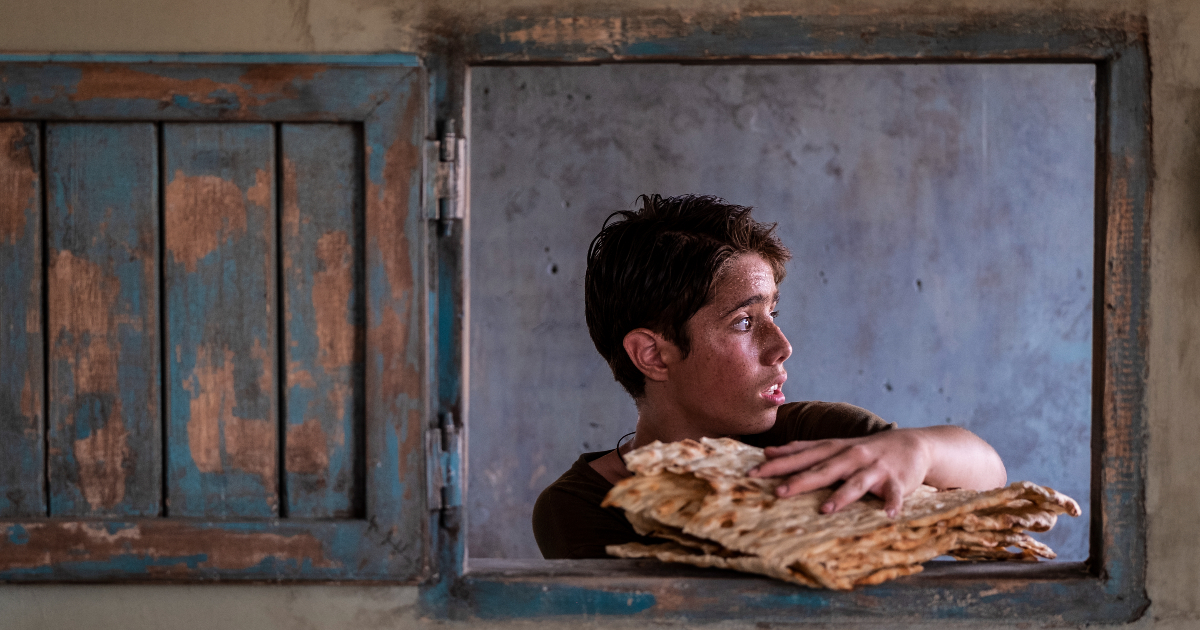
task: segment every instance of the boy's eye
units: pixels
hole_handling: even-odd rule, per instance
[[[778,310],[774,310],[769,313],[769,314],[772,320],[776,319],[778,316],[779,312]]]
[[[743,316],[735,321],[735,329],[739,331],[746,331],[750,330],[751,326],[751,318],[748,316]]]

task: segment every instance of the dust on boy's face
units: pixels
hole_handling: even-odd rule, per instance
[[[714,286],[714,296],[686,323],[690,344],[689,355],[671,365],[667,391],[671,400],[696,428],[709,435],[744,435],[762,432],[774,425],[777,409],[785,400],[782,387],[787,375],[782,363],[791,355],[791,346],[773,320],[778,293],[771,266],[759,254],[747,253],[734,258],[726,265]]]

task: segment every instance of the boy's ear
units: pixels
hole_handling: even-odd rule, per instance
[[[635,367],[644,374],[648,380],[660,382],[667,380],[669,367],[679,359],[680,353],[676,345],[668,341],[658,333],[645,328],[638,328],[627,333],[623,340],[623,346]]]

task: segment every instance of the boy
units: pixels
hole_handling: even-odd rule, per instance
[[[862,409],[847,404],[810,402],[784,404],[785,363],[793,349],[774,321],[778,290],[790,254],[770,227],[752,220],[749,209],[708,196],[641,196],[642,209],[615,213],[624,220],[606,224],[589,248],[585,285],[586,319],[592,339],[616,378],[634,399],[639,414],[633,439],[608,452],[586,453],[538,497],[533,516],[534,535],[545,558],[603,558],[605,545],[647,540],[638,536],[619,509],[599,507],[602,499],[615,482],[632,474],[624,466],[622,454],[651,442],[729,436],[766,449],[767,461],[750,474],[786,478],[776,492],[786,497],[843,482],[821,509],[831,513],[869,493],[884,498],[887,514],[895,516],[905,496],[922,483],[942,488],[986,489],[1006,484],[1006,471],[996,451],[972,433],[952,425],[903,430]]]

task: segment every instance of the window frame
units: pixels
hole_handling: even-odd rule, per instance
[[[354,123],[362,133],[366,277],[363,295],[367,314],[363,336],[366,385],[365,418],[365,514],[358,518],[171,518],[168,513],[146,518],[90,518],[66,517],[0,518],[0,582],[270,580],[365,580],[415,584],[429,575],[427,520],[424,487],[423,434],[428,405],[426,370],[423,240],[424,146],[428,81],[420,58],[412,53],[370,55],[237,54],[0,54],[0,75],[30,79],[0,103],[0,120],[50,122],[268,122],[276,124],[299,122]],[[379,323],[388,315],[414,332],[396,339],[381,339],[390,331]],[[90,71],[103,87],[99,94],[77,94],[80,78]],[[370,391],[374,382],[386,383],[402,392]],[[105,75],[115,70],[127,81],[106,82]],[[398,224],[403,230],[381,230],[379,225]],[[43,188],[48,177],[39,169]]]
[[[423,612],[432,618],[523,618],[586,614],[658,620],[713,621],[750,618],[767,622],[854,620],[1055,619],[1065,623],[1116,622],[1138,619],[1147,608],[1145,486],[1149,257],[1148,213],[1151,188],[1150,79],[1147,26],[1144,17],[1048,14],[992,15],[978,19],[922,16],[907,20],[853,16],[747,15],[708,21],[671,15],[613,15],[522,17],[485,24],[452,40],[434,41],[429,58],[431,126],[469,120],[469,82],[471,66],[661,62],[672,63],[1090,63],[1096,66],[1096,142],[1090,558],[1084,563],[999,564],[931,563],[922,574],[851,592],[807,590],[771,580],[636,561],[470,560],[463,519],[457,512],[431,517],[435,577],[420,588]],[[436,411],[470,434],[467,392],[470,210],[462,226],[431,237],[431,340]]]

